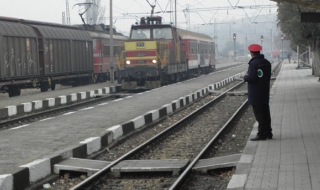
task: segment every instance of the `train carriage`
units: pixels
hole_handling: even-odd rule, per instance
[[[34,31],[31,26],[24,25],[16,22],[10,22],[13,21],[17,21],[14,19],[7,19],[0,22],[0,86],[0,91],[7,92],[9,93],[9,96],[13,96],[20,95],[20,86],[26,83],[34,83],[39,76],[39,71],[38,50],[37,43],[38,45],[37,35]]]
[[[211,72],[215,68],[214,57],[214,43],[211,37],[204,35],[176,28],[171,25],[161,23],[161,17],[147,17],[146,22],[143,18],[139,25],[132,25],[131,30],[130,39],[125,44],[125,49],[122,54],[122,58],[119,69],[119,78],[118,82],[122,84],[122,89],[150,89],[160,87],[161,85],[182,80],[198,74]]]
[[[75,28],[68,28],[48,26],[38,25],[31,25],[38,34],[39,48],[40,73],[42,77],[40,84],[40,88],[42,92],[47,91],[49,86],[54,91],[56,83],[78,85],[84,78],[91,79],[93,68],[92,40],[90,36],[87,32],[79,30]]]
[[[99,82],[103,82],[109,79],[110,73],[110,42],[109,28],[103,24],[97,25],[90,25],[72,26],[12,18],[0,17],[0,92],[4,93],[8,92],[9,97],[21,95],[20,94],[22,88],[40,88],[42,93],[50,89],[54,90],[56,84],[71,85],[76,86],[83,83]],[[123,42],[129,38],[117,33],[114,29],[114,61],[113,59],[115,74],[117,75],[119,57],[124,48]]]
[[[104,25],[96,25],[95,24],[93,31],[91,27],[88,32],[91,37],[93,41],[93,51],[94,73],[93,78],[94,82],[104,82],[108,80],[110,80],[110,37],[109,33],[107,33],[109,29]],[[118,33],[114,30],[113,41],[114,57],[113,61],[114,65],[114,69],[115,75],[117,78],[118,66],[118,58],[123,50],[124,50],[124,41],[128,39],[128,37],[124,36],[123,35]]]

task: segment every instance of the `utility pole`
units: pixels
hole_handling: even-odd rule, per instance
[[[187,23],[187,30],[190,30],[190,14],[188,10],[189,10],[189,4],[187,4],[186,7],[186,12],[185,12]]]
[[[177,27],[177,0],[175,0],[175,27]]]
[[[112,4],[112,0],[110,0],[110,23],[109,27],[110,41],[110,82],[113,83],[114,83],[114,71],[113,54],[113,15],[112,11],[113,13]]]
[[[170,12],[171,10],[170,15],[170,24],[173,24],[173,0],[170,0]]]
[[[272,61],[273,57],[272,53],[273,49],[273,40],[272,33],[272,29],[270,30],[271,36],[270,44],[272,45],[270,45],[271,49],[270,53],[271,51],[271,56],[270,54],[271,57],[270,58]]]
[[[283,34],[281,34],[281,40],[282,44],[281,53],[281,59],[283,62],[283,43],[284,37],[283,39]]]
[[[62,24],[65,25],[66,25],[66,21],[65,18],[66,20],[65,16],[65,12],[62,12]]]
[[[263,42],[264,40],[263,35],[261,35],[261,46],[263,49]],[[263,50],[262,48],[262,52],[263,54]]]
[[[236,33],[233,33],[234,47],[234,60],[236,63]]]
[[[69,0],[66,0],[66,19],[67,17],[66,21],[67,20],[66,24],[69,25],[71,25],[70,17],[69,6]]]
[[[216,18],[214,18],[214,43],[217,45],[218,44],[217,39],[217,31],[216,22]],[[217,53],[218,55],[218,51],[216,51]]]

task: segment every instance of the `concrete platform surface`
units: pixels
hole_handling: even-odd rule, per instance
[[[233,176],[228,186],[228,189],[269,190],[320,190],[320,104],[320,82],[318,82],[318,77],[311,76],[312,72],[311,69],[296,69],[297,64],[290,64],[285,60],[280,73],[271,90],[271,104],[270,102],[273,132],[274,135],[272,140],[260,141],[257,142],[249,141],[237,166],[236,172]],[[250,138],[254,137],[257,132],[257,125],[253,130]]]

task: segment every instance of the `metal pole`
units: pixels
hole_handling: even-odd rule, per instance
[[[109,28],[110,40],[110,82],[113,83],[114,83],[114,71],[113,54],[113,17],[112,10],[113,12],[112,7],[112,0],[110,0],[110,24]]]
[[[282,45],[281,54],[281,58],[283,62],[283,39],[280,41],[282,41]]]
[[[298,69],[300,67],[299,58],[299,45],[297,45],[297,59]]]
[[[272,52],[273,48],[272,49],[273,41],[272,34],[272,30],[270,30],[271,34],[271,38],[270,42],[271,46],[270,44],[271,48],[271,50],[270,53],[271,51],[270,59],[273,60]]]
[[[236,63],[236,44],[234,39],[234,60]]]
[[[175,0],[175,27],[177,27],[177,0]]]
[[[309,44],[308,49],[308,63],[311,67],[311,48]]]

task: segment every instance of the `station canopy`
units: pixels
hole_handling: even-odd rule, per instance
[[[314,0],[269,0],[271,1],[281,3],[291,3],[296,5],[300,5],[306,7],[314,8],[316,9],[320,9],[320,1]]]

